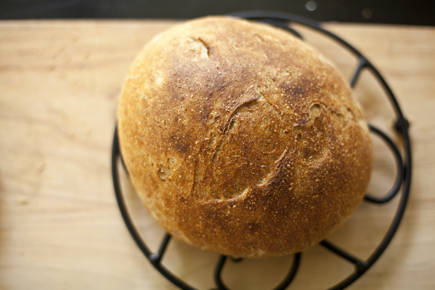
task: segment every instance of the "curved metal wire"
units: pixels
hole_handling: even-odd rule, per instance
[[[276,286],[273,290],[283,290],[287,288],[293,280],[299,268],[300,263],[301,259],[301,252],[294,254],[294,257],[292,265],[288,273],[285,278],[281,281],[281,283]],[[224,265],[227,259],[227,256],[223,255],[221,255],[216,266],[214,277],[216,285],[217,285],[219,290],[229,290],[229,289],[225,284],[222,279],[222,271],[224,267]]]
[[[368,201],[375,203],[385,203],[389,201],[395,197],[400,190],[403,182],[404,174],[404,167],[402,158],[399,150],[392,140],[383,132],[372,125],[369,125],[370,130],[375,133],[384,140],[391,150],[395,159],[396,163],[397,171],[396,178],[393,186],[388,193],[381,197],[375,197],[367,193],[364,198],[367,202]]]
[[[403,115],[399,105],[391,89],[377,70],[360,52],[338,36],[322,28],[320,24],[307,18],[296,15],[281,12],[261,11],[246,11],[229,14],[232,16],[264,22],[283,28],[302,39],[302,36],[287,24],[292,22],[304,25],[311,28],[332,38],[349,50],[358,58],[358,63],[350,79],[350,86],[354,87],[363,69],[369,69],[379,81],[389,99],[396,116],[395,127],[402,136],[405,157],[403,161],[399,150],[392,140],[384,133],[371,125],[370,130],[382,138],[392,151],[396,161],[397,175],[394,185],[388,193],[379,198],[366,194],[365,201],[381,204],[389,201],[402,189],[402,193],[396,213],[386,234],[378,246],[366,261],[362,261],[351,254],[325,240],[319,244],[355,265],[355,270],[351,275],[329,289],[344,289],[360,277],[377,261],[391,241],[398,228],[404,213],[409,195],[412,172],[412,162],[410,138],[408,134],[409,124]],[[182,289],[190,290],[194,288],[181,280],[160,264],[171,236],[166,234],[157,253],[152,253],[145,244],[136,230],[128,214],[122,195],[119,182],[117,166],[117,158],[120,157],[123,164],[119,148],[117,130],[115,128],[112,151],[112,175],[115,192],[120,211],[128,230],[141,251],[158,271],[174,284]],[[301,254],[297,253],[294,257],[293,265],[285,278],[274,290],[287,288],[294,278],[301,260]],[[226,260],[226,256],[221,256],[216,266],[215,275],[215,281],[219,289],[226,290],[227,288],[221,278],[221,274]]]

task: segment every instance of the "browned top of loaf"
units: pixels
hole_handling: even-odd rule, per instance
[[[317,52],[286,32],[266,25],[224,17],[210,17],[188,22],[172,29],[145,47],[132,66],[123,89],[119,110],[119,130],[122,153],[132,180],[147,207],[162,226],[175,236],[194,245],[234,256],[255,256],[274,255],[297,252],[324,238],[354,210],[362,198],[370,177],[372,153],[371,143],[366,124],[347,84],[329,62]]]

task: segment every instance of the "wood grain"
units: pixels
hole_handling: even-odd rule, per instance
[[[0,289],[177,289],[159,274],[141,254],[129,235],[119,214],[113,192],[110,173],[110,152],[116,109],[121,87],[129,66],[143,45],[155,35],[173,25],[173,21],[2,21],[0,25]],[[328,24],[327,28],[345,38],[367,56],[383,74],[395,93],[406,116],[410,119],[414,161],[414,171],[410,201],[402,224],[390,247],[375,265],[349,289],[434,289],[435,277],[432,273],[435,268],[435,157],[435,29],[424,27]],[[381,206],[363,203],[341,229],[335,232],[329,239],[363,259],[368,257],[387,229],[398,201],[396,197],[392,202]],[[330,287],[352,271],[351,265],[317,245],[304,252],[300,271],[290,289],[320,289]],[[291,257],[251,260],[228,264],[224,273],[225,282],[233,289],[270,289],[282,278],[290,264]],[[199,289],[213,288],[212,270],[218,258],[218,254],[200,251],[177,241],[172,241],[163,261],[168,268]],[[370,122],[387,131],[397,141],[391,127],[394,114],[379,85],[366,70],[357,84],[356,93]],[[163,233],[140,204],[126,177],[122,174],[123,186],[129,207],[139,229],[152,248],[156,250]],[[380,194],[387,191],[393,182],[395,173],[393,158],[381,141],[375,137],[375,171],[368,191]],[[357,60],[337,45],[305,28],[296,26],[308,41],[332,59],[343,74],[348,78]]]

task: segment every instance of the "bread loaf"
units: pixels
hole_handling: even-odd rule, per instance
[[[146,46],[134,62],[125,82],[119,107],[119,134],[121,151],[132,181],[145,205],[157,221],[172,235],[190,244],[236,257],[280,255],[297,252],[322,240],[343,222],[354,210],[362,199],[370,178],[372,162],[372,147],[367,126],[350,88],[331,63],[315,50],[283,30],[266,25],[228,17],[209,17],[186,22],[173,28]]]

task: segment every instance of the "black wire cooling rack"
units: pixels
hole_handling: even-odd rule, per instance
[[[317,22],[300,16],[281,12],[263,11],[246,11],[229,14],[232,16],[270,24],[284,29],[302,39],[301,35],[289,25],[293,23],[301,24],[329,37],[343,46],[358,58],[358,63],[349,81],[351,87],[354,87],[361,73],[365,69],[369,70],[380,83],[395,113],[395,130],[400,134],[404,151],[403,159],[397,146],[385,133],[369,124],[370,131],[382,139],[393,153],[397,169],[397,175],[393,186],[389,192],[380,197],[375,197],[369,194],[364,195],[365,201],[378,204],[387,203],[398,194],[401,189],[401,197],[393,220],[384,237],[377,247],[366,260],[361,260],[350,253],[325,240],[319,242],[322,246],[354,265],[353,273],[329,289],[343,289],[351,284],[360,277],[373,265],[386,249],[396,232],[404,214],[410,190],[412,166],[411,146],[408,133],[409,123],[405,118],[395,97],[389,86],[375,67],[356,49],[341,38],[325,29]],[[119,157],[123,163],[119,147],[117,129],[115,129],[112,151],[112,175],[115,193],[120,211],[129,232],[140,249],[154,267],[170,281],[181,289],[192,290],[196,289],[183,281],[168,270],[161,262],[167,246],[171,239],[171,235],[166,233],[156,253],[151,252],[140,236],[133,224],[124,201],[120,187],[117,162]],[[295,253],[293,263],[284,279],[276,286],[273,290],[286,289],[290,285],[297,273],[303,253]],[[228,257],[222,254],[216,265],[214,275],[215,284],[219,290],[225,290],[229,289],[225,284],[222,278],[222,273]]]

